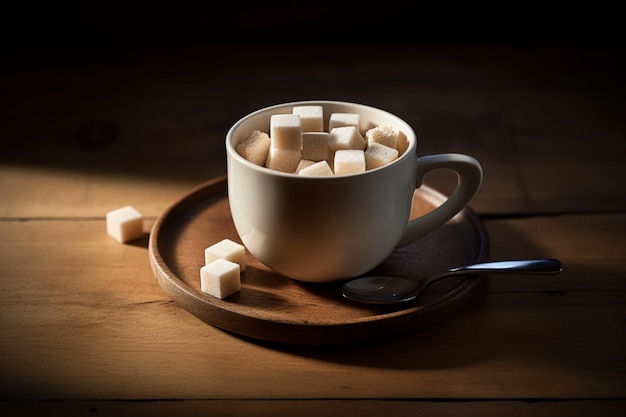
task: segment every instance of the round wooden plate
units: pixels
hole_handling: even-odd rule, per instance
[[[204,262],[204,249],[225,238],[241,243],[231,219],[227,194],[227,179],[223,176],[201,184],[173,204],[157,219],[150,234],[149,251],[150,263],[158,283],[171,299],[205,322],[223,330],[254,339],[287,344],[332,346],[381,341],[403,335],[434,324],[458,310],[470,297],[477,284],[477,277],[458,277],[440,281],[427,288],[415,302],[390,306],[361,304],[344,299],[340,293],[342,282],[323,284],[302,283],[274,273],[247,252],[247,267],[242,273],[242,290],[222,300],[204,293],[200,289],[200,269]],[[482,223],[468,208],[446,224],[419,241],[396,250],[371,274],[387,274],[417,279],[439,270],[485,260],[488,252],[488,238]],[[423,185],[414,194],[412,215],[416,216],[426,213],[444,201],[447,197]]]

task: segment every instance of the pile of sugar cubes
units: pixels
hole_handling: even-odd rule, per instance
[[[292,107],[292,113],[274,114],[270,116],[269,133],[258,130],[251,132],[249,136],[236,146],[237,152],[250,162],[274,170],[306,176],[327,176],[355,174],[380,167],[397,159],[408,147],[407,138],[405,134],[388,126],[377,126],[369,129],[363,135],[360,129],[360,115],[355,113],[331,113],[329,117],[328,132],[324,131],[324,108],[315,104]]]
[[[245,247],[242,245],[229,239],[223,239],[205,249],[205,265],[200,268],[201,291],[221,299],[223,299],[237,292],[241,289],[241,274],[245,269],[246,265],[245,252]]]

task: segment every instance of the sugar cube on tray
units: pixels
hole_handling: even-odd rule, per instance
[[[205,265],[217,259],[222,258],[239,264],[241,271],[244,271],[246,266],[245,247],[242,245],[229,239],[224,239],[210,246],[205,249]]]
[[[223,299],[233,294],[241,289],[241,273],[246,269],[245,247],[242,245],[229,239],[224,239],[206,248],[204,253],[205,259],[205,265],[200,268],[201,291],[220,299]]]
[[[219,258],[204,266],[200,270],[201,286],[201,290],[206,293],[214,296],[218,298],[223,299],[237,292],[241,289],[241,281],[239,264],[229,261],[225,259]]]

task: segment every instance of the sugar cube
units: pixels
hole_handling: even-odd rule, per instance
[[[332,129],[329,134],[328,140],[329,150],[333,153],[341,149],[349,149],[364,150],[366,146],[366,142],[356,127],[352,126],[346,126],[342,127],[337,127]]]
[[[298,173],[303,169],[312,165],[316,163],[316,161],[313,161],[305,159],[301,159],[298,164],[297,168],[296,169],[296,173]]]
[[[296,150],[301,150],[302,142],[302,126],[300,116],[297,114],[273,114],[270,119],[270,133],[271,145],[277,149]]]
[[[109,211],[106,215],[106,221],[107,233],[121,243],[125,243],[143,236],[143,217],[141,213],[131,205]]]
[[[366,171],[365,152],[362,150],[349,149],[347,150],[339,150],[335,153],[334,164],[334,171],[335,175],[344,175],[362,172]]]
[[[219,258],[200,268],[201,290],[206,293],[221,299],[223,299],[235,293],[241,289],[241,280],[239,264],[229,261],[225,259]]]
[[[300,160],[302,158],[302,154],[301,150],[283,149],[271,146],[266,163],[266,167],[271,169],[289,173],[294,173],[296,170]]]
[[[314,105],[307,105],[303,106],[294,106],[292,110],[292,114],[298,114],[301,120],[302,132],[321,132],[324,130],[323,119],[323,107]]]
[[[244,271],[246,266],[245,247],[242,245],[229,239],[224,239],[210,246],[205,249],[205,264],[207,265],[215,260],[222,258],[236,263],[240,266],[240,271]]]
[[[349,126],[353,126],[359,129],[360,127],[360,115],[352,113],[331,113],[329,120],[329,128],[328,126],[329,133],[333,128],[340,127]]]
[[[364,154],[365,154],[366,169],[368,170],[377,168],[385,165],[389,163],[398,158],[398,151],[394,148],[378,143],[374,142],[369,145]]]
[[[303,132],[302,137],[302,155],[303,159],[311,160],[316,162],[329,159],[329,133],[325,132]]]
[[[239,154],[249,161],[257,165],[262,166],[265,164],[271,143],[269,135],[267,133],[255,130],[243,141],[236,146],[236,149]]]
[[[371,145],[373,143],[379,143],[394,149],[397,149],[397,135],[393,128],[389,126],[378,126],[367,130],[366,135],[368,145]]]
[[[308,176],[333,176],[334,174],[332,170],[327,161],[323,160],[325,161],[320,161],[313,164],[303,169],[298,172],[299,175]]]

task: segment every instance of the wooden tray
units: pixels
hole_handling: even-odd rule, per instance
[[[242,274],[242,290],[223,300],[213,297],[200,291],[200,269],[204,262],[204,249],[225,238],[241,242],[232,223],[227,195],[226,177],[222,176],[200,185],[178,200],[157,219],[150,234],[149,251],[150,263],[159,284],[172,300],[208,324],[244,337],[278,343],[329,346],[382,341],[402,335],[436,323],[458,310],[470,297],[477,283],[477,277],[462,277],[452,278],[433,284],[414,303],[390,306],[367,305],[349,301],[343,298],[340,292],[342,282],[326,284],[303,283],[286,278],[271,271],[248,253],[246,270]],[[397,250],[384,262],[372,272],[415,278],[443,269],[486,259],[488,250],[488,239],[482,223],[468,208],[447,224],[419,241]],[[413,215],[426,213],[443,201],[445,197],[427,186],[423,186],[414,193]]]

